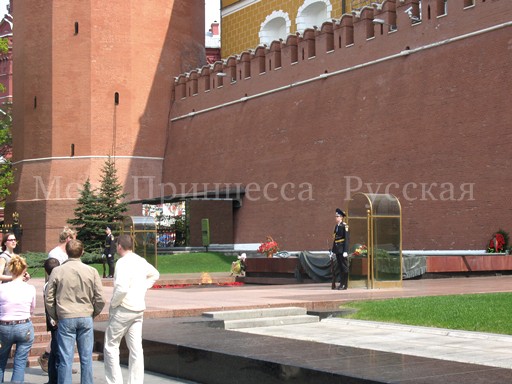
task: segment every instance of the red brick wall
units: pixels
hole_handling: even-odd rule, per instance
[[[356,41],[351,48],[342,47],[330,53],[317,50],[314,58],[281,68],[231,84],[224,77],[224,87],[175,101],[164,169],[164,181],[174,183],[241,184],[262,190],[245,197],[241,208],[235,211],[235,243],[259,243],[270,233],[284,250],[325,249],[330,245],[335,207],[346,208],[351,192],[387,192],[395,194],[403,206],[403,249],[484,249],[493,232],[500,228],[512,230],[512,208],[509,201],[512,178],[511,165],[509,92],[511,53],[509,48],[511,27],[506,26],[438,46],[441,41],[511,21],[512,2],[502,1],[478,3],[471,9],[456,8],[452,1],[448,16],[437,18],[434,13],[419,25],[411,26],[401,9],[397,10],[398,32],[376,36],[372,40],[361,39],[364,19],[354,23]],[[325,73],[330,73],[398,53],[408,46],[413,53],[347,71],[334,76],[207,111],[202,110]]]
[[[191,200],[188,206],[189,212],[190,246],[202,247],[202,234],[201,219],[209,219],[210,235],[210,244],[233,244],[233,202],[229,200]]]
[[[202,0],[188,0],[137,2],[92,0],[77,2],[58,0],[46,2],[27,0],[17,4],[13,15],[15,20],[14,45],[14,158],[16,170],[16,182],[12,189],[13,193],[6,206],[6,216],[17,210],[24,227],[24,250],[47,250],[56,243],[59,231],[73,213],[79,188],[88,177],[97,186],[100,171],[107,155],[115,155],[119,178],[130,198],[135,200],[152,195],[147,179],[159,183],[165,148],[172,80],[171,74],[189,70],[192,66],[204,64],[204,5]],[[40,180],[47,193],[41,197],[41,189],[36,187]],[[119,104],[115,103],[115,92],[119,93]],[[146,182],[140,182],[140,177],[147,177]]]

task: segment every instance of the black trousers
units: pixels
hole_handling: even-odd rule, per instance
[[[58,350],[57,329],[49,331],[51,332],[51,343],[50,348],[51,348],[48,360],[48,384],[58,384],[58,367],[60,360]]]
[[[348,258],[342,256],[344,255],[340,254],[336,254],[336,257],[339,270],[340,278],[340,285],[344,285],[347,286],[348,282],[348,273],[349,271]]]
[[[114,256],[108,256],[107,254],[107,258],[108,270],[109,271],[108,276],[114,276],[115,267],[115,263]]]

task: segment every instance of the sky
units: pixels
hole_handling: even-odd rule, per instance
[[[6,6],[9,4],[9,0],[0,0],[0,20],[7,12]],[[208,1],[212,1],[210,0],[205,0]]]
[[[205,31],[209,30],[212,23],[212,22],[216,21],[220,22],[220,0],[205,0]]]

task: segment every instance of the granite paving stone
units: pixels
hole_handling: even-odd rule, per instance
[[[359,288],[340,292],[331,290],[329,283],[280,286],[238,286],[234,287],[196,286],[180,289],[156,289],[148,291],[143,332],[147,369],[160,374],[161,382],[176,382],[170,380],[187,380],[191,382],[212,384],[221,383],[268,384],[289,382],[300,383],[405,383],[409,384],[468,383],[502,384],[512,381],[512,336],[408,326],[328,317],[315,324],[273,327],[230,331],[219,328],[219,323],[207,321],[201,317],[202,312],[241,309],[298,306],[314,311],[338,311],[341,305],[349,301],[469,293],[512,292],[512,275],[463,278],[405,280],[402,288],[370,290]],[[107,304],[102,314],[95,323],[96,346],[101,347],[112,287],[104,286]],[[181,281],[200,281],[201,273],[178,277]],[[42,291],[43,279],[32,279],[39,296]],[[36,313],[43,314],[42,297],[37,297]],[[226,278],[227,274],[212,274],[213,280]],[[167,282],[172,281],[172,276],[162,276]],[[38,379],[35,384],[44,383]]]

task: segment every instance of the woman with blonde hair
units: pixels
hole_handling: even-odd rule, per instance
[[[13,255],[9,264],[9,269],[12,276],[12,282],[0,285],[0,381],[4,382],[5,367],[13,345],[17,346],[14,355],[12,379],[11,377],[11,382],[23,383],[28,356],[34,340],[34,328],[30,318],[33,314],[36,303],[36,290],[34,286],[30,285],[24,281],[24,276],[27,271],[27,264],[24,258],[17,255]]]

